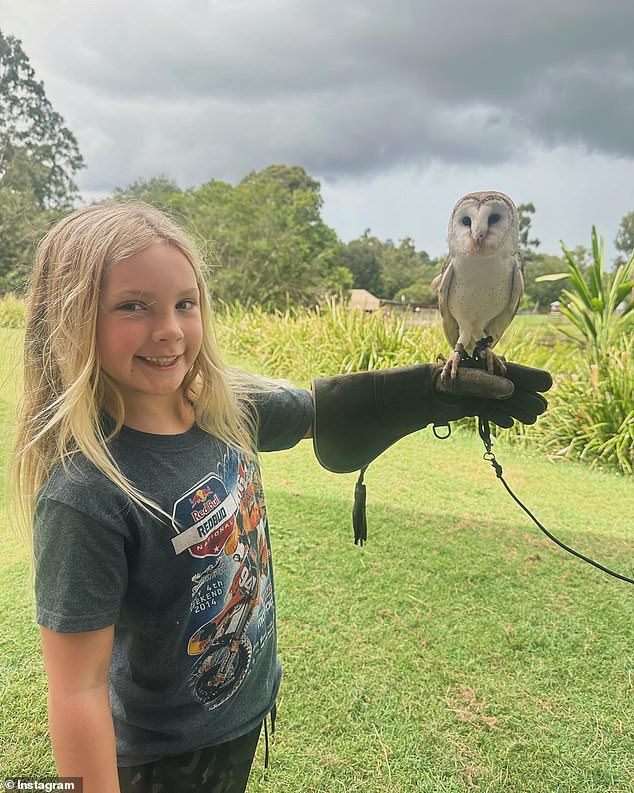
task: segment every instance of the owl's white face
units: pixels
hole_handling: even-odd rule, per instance
[[[519,239],[519,222],[516,208],[511,200],[504,194],[493,192],[481,192],[467,195],[460,199],[455,206],[450,220],[448,238],[450,254],[488,256],[502,252],[511,254],[517,251]]]

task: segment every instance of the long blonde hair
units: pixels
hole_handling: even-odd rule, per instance
[[[76,210],[53,227],[38,247],[27,300],[27,319],[24,349],[24,393],[18,417],[18,431],[11,464],[11,488],[19,525],[29,536],[38,493],[56,463],[67,465],[73,455],[80,452],[131,499],[155,516],[171,517],[134,487],[121,471],[106,445],[120,430],[124,421],[124,402],[115,382],[101,370],[96,335],[96,325],[102,278],[109,267],[157,242],[167,242],[184,254],[192,266],[199,290],[203,336],[201,349],[182,385],[184,395],[194,403],[197,426],[250,455],[256,455],[256,419],[248,397],[259,390],[271,390],[275,385],[225,365],[220,355],[213,329],[209,296],[203,275],[203,265],[196,245],[190,236],[162,212],[142,202],[106,202]],[[114,420],[114,428],[106,436],[102,419],[105,405]]]

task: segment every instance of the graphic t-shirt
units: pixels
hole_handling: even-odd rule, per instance
[[[83,632],[116,625],[110,673],[110,690],[119,765],[129,766],[231,740],[255,728],[272,708],[281,682],[281,669],[277,659],[274,585],[267,515],[258,463],[196,427],[180,435],[152,435],[124,427],[109,448],[127,479],[172,517],[157,520],[135,504],[80,454],[74,457],[67,469],[57,465],[42,489],[36,509],[35,538],[37,623],[59,632]],[[290,448],[304,436],[314,416],[309,392],[283,389],[258,399],[260,451]]]

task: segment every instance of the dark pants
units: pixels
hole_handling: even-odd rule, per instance
[[[260,724],[256,729],[241,737],[225,743],[200,750],[162,758],[152,763],[118,769],[121,793],[243,793],[246,787],[261,728]]]

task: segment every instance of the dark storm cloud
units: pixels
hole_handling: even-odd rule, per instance
[[[331,177],[374,173],[394,167],[438,161],[478,165],[517,160],[531,146],[575,145],[624,158],[634,158],[634,49],[630,43],[634,22],[634,2],[536,0],[523,4],[499,0],[451,3],[308,0],[251,0],[133,3],[116,0],[108,4],[88,2],[36,4],[39,12],[50,16],[27,36],[60,98],[64,94],[64,113],[75,126],[84,152],[88,148],[101,164],[90,169],[83,187],[95,189],[163,171],[190,185],[213,176],[232,179],[275,161],[300,162],[312,172]]]

